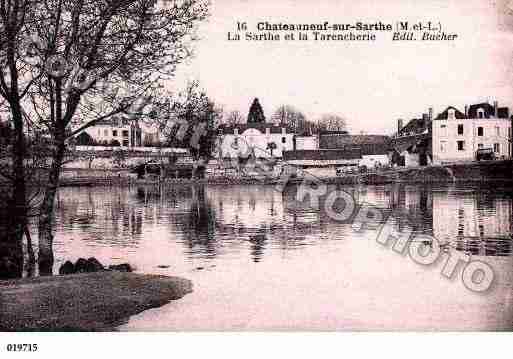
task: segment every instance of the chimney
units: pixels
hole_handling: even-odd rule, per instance
[[[497,119],[498,117],[498,101],[494,101],[494,115]]]
[[[402,119],[398,119],[397,122],[397,132],[401,132],[400,131],[403,127],[403,121]]]
[[[429,116],[429,114],[425,113],[423,113],[422,116],[422,122],[421,127],[424,128],[426,127],[429,121],[428,122]]]
[[[431,106],[428,111],[428,117],[429,121],[432,121],[433,119],[433,109]]]
[[[464,109],[464,113],[465,117],[468,117],[468,105],[465,105]]]

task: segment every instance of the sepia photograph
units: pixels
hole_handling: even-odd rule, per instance
[[[316,0],[0,0],[0,333],[0,356],[22,352],[43,353],[45,332],[58,332],[50,338],[68,338],[64,332],[115,332],[130,343],[131,333],[189,333],[231,333],[233,341],[245,333],[450,333],[513,332],[513,0]]]

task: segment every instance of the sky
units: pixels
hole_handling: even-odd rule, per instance
[[[346,118],[351,133],[390,134],[396,130],[397,120],[418,117],[433,106],[435,115],[451,104],[463,110],[464,104],[498,100],[500,105],[513,107],[513,0],[427,0],[423,1],[387,0],[316,0],[212,0],[211,17],[198,28],[199,41],[194,44],[195,57],[178,66],[176,77],[171,87],[179,88],[191,79],[198,79],[210,97],[222,106],[226,112],[237,110],[246,116],[253,98],[258,97],[268,120],[279,105],[287,104],[299,108],[310,120],[317,120],[323,113],[334,113]],[[458,34],[458,40],[451,42],[392,42],[390,32],[379,32],[375,42],[348,42],[282,41],[276,42],[228,41],[228,32],[235,32],[238,21],[248,23],[248,31],[256,32],[257,22],[310,23],[382,22],[394,24],[398,21],[423,22],[432,21],[441,23],[445,32]]]

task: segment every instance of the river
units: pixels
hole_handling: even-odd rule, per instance
[[[469,290],[461,280],[462,265],[456,268],[456,274],[450,279],[441,275],[444,257],[430,266],[420,265],[409,257],[379,243],[375,230],[355,230],[350,221],[340,222],[330,218],[324,211],[296,201],[295,187],[279,191],[272,186],[194,186],[61,188],[58,193],[55,244],[55,272],[65,260],[94,257],[106,264],[128,262],[136,267],[136,272],[181,276],[193,280],[194,292],[181,299],[159,308],[148,310],[132,318],[118,329],[122,331],[185,330],[513,330],[513,265],[512,225],[513,192],[511,188],[502,187],[398,185],[381,186],[339,187],[360,202],[379,207],[388,219],[385,225],[400,233],[434,236],[450,250],[487,263],[494,271],[494,283],[487,292],[479,293]]]

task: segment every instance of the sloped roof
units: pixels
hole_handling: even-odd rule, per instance
[[[425,118],[416,118],[418,119],[413,119],[409,121],[406,125],[399,130],[399,134],[411,134],[411,133],[415,134],[422,133],[430,126],[431,122],[429,119]]]
[[[416,136],[400,137],[394,138],[391,143],[392,148],[399,153],[401,153],[412,148],[416,146],[427,146],[429,149],[431,146],[431,138],[429,134],[421,134]]]
[[[332,138],[336,138],[338,143],[343,144],[357,145],[362,144],[387,144],[390,142],[390,138],[385,135],[360,135],[338,134],[320,134],[321,139]]]
[[[458,119],[465,119],[466,117],[464,113],[460,111],[456,108],[452,106],[449,106],[441,113],[437,116],[435,120],[444,120],[448,119],[448,111],[451,109],[455,110],[455,118]]]
[[[338,135],[320,135],[319,144],[319,149],[330,149],[332,150],[337,149],[346,150],[354,148],[358,148],[362,151],[362,155],[368,155],[387,154],[390,147],[390,137],[383,135],[345,135],[342,134]]]
[[[115,116],[113,117],[107,118],[97,122],[95,126],[105,126],[116,127],[120,126],[122,127],[132,125],[139,127],[139,123],[137,119],[130,119],[123,117],[119,117]]]
[[[358,159],[362,158],[362,153],[360,149],[351,149],[349,150],[310,150],[288,151],[283,151],[283,160],[287,161],[294,160],[319,160],[317,161],[326,160],[347,160]]]
[[[345,130],[339,130],[335,131],[329,130],[322,130],[318,133],[320,133],[320,135],[349,135],[349,132]]]
[[[482,108],[484,111],[484,117],[487,118],[494,117],[495,115],[495,110],[493,106],[488,103],[483,103],[476,104],[469,106],[468,113],[468,117],[471,118],[478,118],[478,117],[477,113],[479,108]]]

